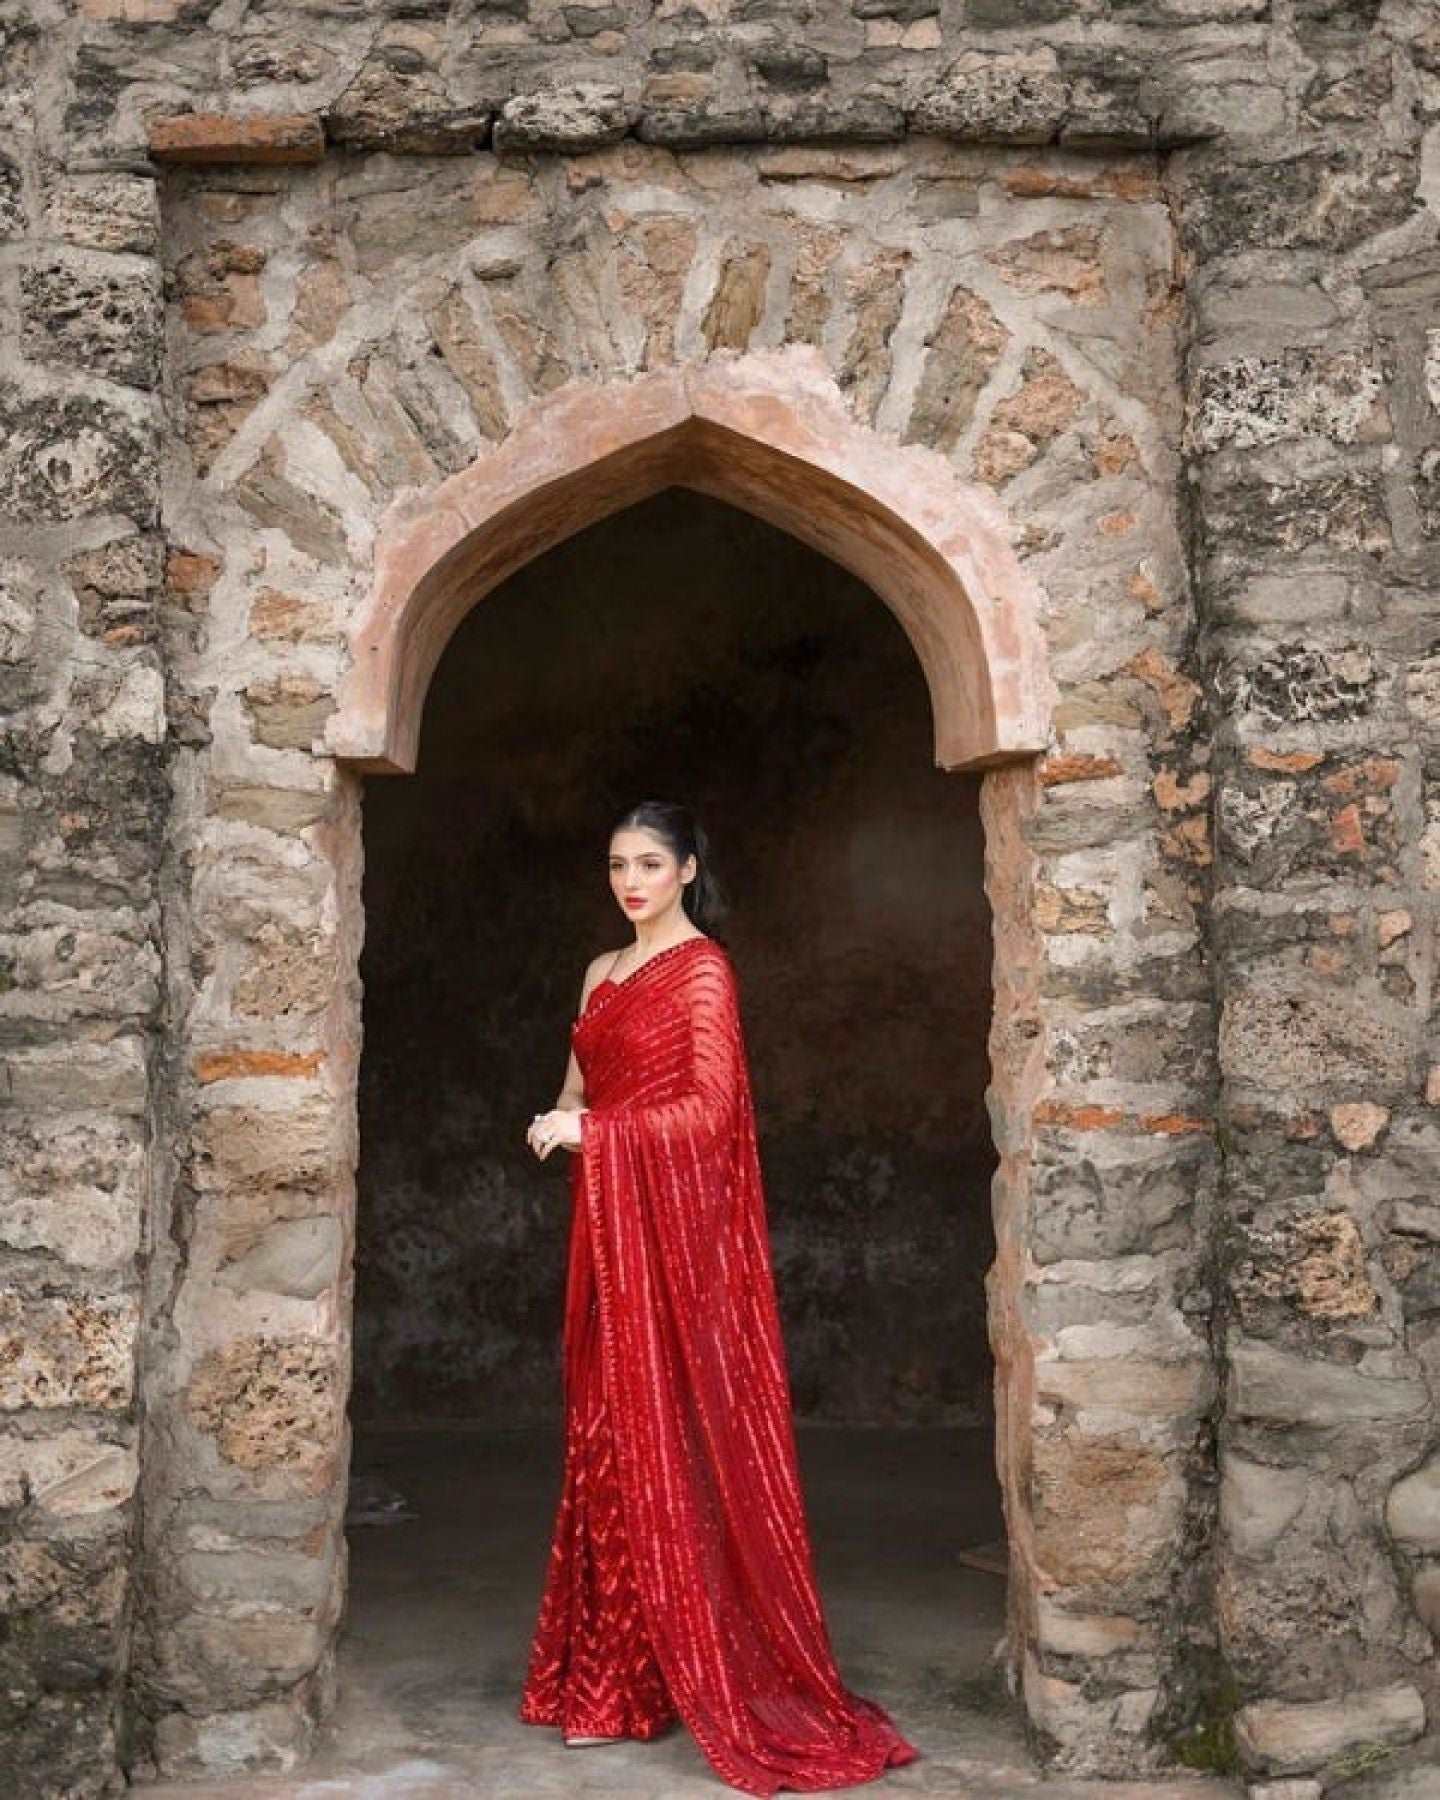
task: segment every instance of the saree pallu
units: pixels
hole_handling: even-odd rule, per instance
[[[842,1685],[820,1601],[802,1496],[735,971],[714,939],[694,937],[654,954],[622,983],[601,982],[571,1032],[588,1099],[573,1169],[563,1348],[566,1425],[565,1473],[519,1715],[527,1723],[562,1725],[568,1733],[652,1737],[680,1717],[714,1771],[736,1790],[759,1795],[855,1786],[919,1756],[879,1705]]]

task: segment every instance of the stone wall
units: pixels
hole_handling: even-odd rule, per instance
[[[937,452],[1002,498],[1042,606],[1055,690],[1047,755],[987,776],[982,797],[996,938],[997,1257],[991,1283],[1012,1542],[1011,1655],[1042,1756],[1089,1772],[1144,1767],[1234,1735],[1248,1775],[1335,1774],[1436,1727],[1435,1134],[1436,534],[1440,33],[1428,8],[1385,0],[927,0],[381,8],[339,0],[215,10],[199,0],[44,1],[0,10],[0,283],[19,330],[0,370],[0,667],[8,724],[0,797],[5,1097],[0,1469],[7,1521],[4,1753],[12,1786],[99,1794],[115,1770],[293,1760],[327,1699],[342,1590],[359,954],[359,782],[323,741],[384,509],[478,459],[551,392],[702,358],[809,345],[858,424]]]

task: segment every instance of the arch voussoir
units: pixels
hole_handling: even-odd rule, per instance
[[[445,645],[465,614],[516,569],[570,535],[668,485],[686,486],[744,508],[795,534],[866,581],[891,608],[909,637],[930,687],[936,764],[947,769],[984,769],[1042,751],[1048,731],[1048,682],[1036,596],[1011,547],[1007,521],[992,495],[960,478],[941,455],[918,446],[902,446],[855,422],[819,353],[796,345],[782,351],[725,356],[608,385],[572,381],[537,404],[498,447],[430,492],[401,501],[381,526],[371,598],[351,631],[352,661],[326,734],[334,756],[370,773],[413,771],[426,692]]]

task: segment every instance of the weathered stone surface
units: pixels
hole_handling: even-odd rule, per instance
[[[220,1455],[229,1463],[248,1470],[284,1472],[308,1480],[323,1479],[334,1465],[336,1416],[340,1403],[340,1379],[334,1346],[305,1339],[252,1337],[213,1351],[200,1362],[185,1394],[187,1413],[197,1429],[214,1437]],[[283,1638],[292,1622],[280,1619],[274,1627]],[[313,1654],[308,1647],[300,1652],[301,1658]]]
[[[183,317],[190,330],[203,333],[219,333],[262,326],[267,316],[260,280],[269,253],[261,247],[222,237],[180,259],[175,270],[176,287],[181,297]]]
[[[534,94],[518,94],[500,108],[500,116],[495,123],[495,148],[505,152],[509,149],[562,149],[566,151],[601,149],[624,138],[636,116],[625,98],[625,89],[591,81],[583,81],[567,88],[548,88]]]
[[[1268,1226],[1248,1225],[1242,1236],[1247,1255],[1237,1263],[1233,1280],[1241,1320],[1258,1331],[1274,1319],[1264,1302],[1283,1302],[1306,1317],[1322,1319],[1366,1318],[1380,1311],[1380,1300],[1370,1278],[1363,1239],[1356,1221],[1347,1213],[1308,1208]]]
[[[283,1112],[240,1106],[218,1106],[202,1115],[195,1130],[192,1178],[201,1189],[275,1185],[295,1189],[323,1187],[338,1152],[331,1139],[331,1120],[317,1097],[311,1092],[291,1109]]]
[[[84,1268],[123,1267],[138,1251],[144,1200],[145,1157],[143,1139],[114,1122],[79,1121],[66,1127],[12,1119],[0,1143],[0,1244],[18,1251],[44,1251]]]
[[[1419,1691],[1409,1682],[1398,1682],[1331,1701],[1292,1703],[1262,1700],[1241,1708],[1235,1717],[1236,1738],[1249,1765],[1263,1772],[1282,1774],[1317,1769],[1358,1745],[1407,1744],[1425,1729],[1425,1706]]]
[[[109,173],[74,177],[57,183],[50,193],[47,206],[47,224],[56,236],[77,247],[107,252],[130,252],[147,255],[156,251],[160,233],[159,207],[155,181],[138,175]]]
[[[707,345],[712,349],[744,349],[762,317],[771,258],[765,245],[733,247],[722,263],[716,285],[705,312],[702,327]]]
[[[962,285],[955,286],[927,342],[929,349],[906,435],[907,441],[918,439],[942,448],[951,448],[969,427],[979,396],[1009,343],[1010,334],[983,298]]]
[[[226,1285],[240,1291],[262,1290],[310,1299],[322,1294],[338,1279],[343,1235],[339,1219],[329,1214],[280,1221],[247,1250],[226,1264],[222,1277]]]
[[[1185,1486],[1167,1459],[1135,1438],[1115,1436],[1093,1438],[1045,1433],[1035,1441],[1035,1553],[1048,1578],[1063,1588],[1136,1581],[1169,1560]]]
[[[1393,1486],[1386,1501],[1385,1522],[1391,1536],[1413,1554],[1440,1554],[1440,1457],[1432,1457],[1418,1469],[1403,1478]]]
[[[916,130],[963,139],[1025,143],[1044,143],[1054,139],[1070,105],[1070,86],[1059,73],[1053,51],[1033,54],[991,54],[973,50],[958,58],[946,70],[940,81],[921,90],[907,110],[911,125]]]
[[[1083,396],[1053,355],[1045,351],[1031,351],[1021,369],[1021,385],[994,408],[975,455],[975,473],[981,479],[1000,486],[1031,465],[1042,452],[1073,423],[1083,404]]]
[[[154,522],[158,506],[158,474],[154,422],[108,402],[71,395],[45,398],[22,393],[15,385],[0,380],[0,508],[17,521],[52,523],[74,520],[91,511],[118,511],[145,525]]]
[[[1410,1059],[1409,1041],[1402,1021],[1345,993],[1287,991],[1257,986],[1233,992],[1226,1000],[1221,1022],[1220,1053],[1223,1066],[1233,1078],[1261,1088],[1277,1089],[1367,1079],[1399,1083],[1405,1081]]]
[[[1236,1554],[1247,1559],[1260,1559],[1266,1555],[1298,1515],[1311,1485],[1307,1470],[1255,1463],[1232,1450],[1223,1461],[1220,1497],[1220,1524]]]
[[[130,1500],[138,1477],[138,1459],[135,1444],[108,1443],[86,1429],[69,1429],[41,1438],[0,1438],[0,1505],[7,1509],[33,1506],[55,1519],[78,1519],[108,1512]]]
[[[1261,1341],[1241,1341],[1231,1347],[1229,1402],[1240,1417],[1285,1423],[1340,1427],[1424,1418],[1430,1402],[1425,1382],[1416,1374],[1378,1375],[1338,1362],[1309,1358]]]
[[[29,1297],[10,1291],[0,1291],[0,1410],[73,1406],[98,1410],[121,1410],[129,1405],[133,1389],[135,1337],[139,1310],[133,1297]]]
[[[1380,400],[1382,373],[1364,352],[1349,351],[1328,357],[1299,349],[1274,358],[1248,356],[1200,368],[1188,400],[1187,445],[1200,452],[1231,446],[1242,449],[1314,433],[1345,444],[1388,436],[1388,420]]]
[[[1261,245],[1274,249],[1302,247],[1341,251],[1402,222],[1414,208],[1415,170],[1409,154],[1368,147],[1354,151],[1330,148],[1287,150],[1267,161],[1250,162],[1212,153],[1193,172],[1181,226],[1196,255],[1204,256]]]
[[[246,704],[254,723],[256,741],[280,749],[309,750],[314,739],[323,734],[324,721],[334,709],[334,697],[325,686],[312,678],[297,676],[275,676],[264,682],[252,683],[245,691]]]
[[[420,51],[404,43],[389,43],[375,52],[325,113],[324,128],[327,139],[350,150],[378,150],[419,155],[462,154],[483,147],[489,139],[493,112],[488,106],[473,107],[453,96],[442,76]]]
[[[1082,306],[1103,304],[1107,296],[1099,233],[1094,227],[1079,225],[1042,231],[987,253],[986,259],[1006,283],[1026,294],[1059,294]]]

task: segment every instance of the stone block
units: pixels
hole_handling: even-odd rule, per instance
[[[165,1638],[167,1683],[179,1698],[216,1703],[224,1710],[273,1699],[314,1673],[325,1653],[330,1623],[329,1617],[279,1610],[225,1617],[205,1612],[192,1612],[178,1619]]]
[[[23,176],[18,165],[7,156],[0,155],[0,241],[24,237],[28,223],[28,211],[25,200]]]
[[[1260,1339],[1234,1343],[1229,1358],[1229,1403],[1237,1417],[1279,1424],[1344,1428],[1424,1419],[1429,1407],[1428,1387],[1418,1373],[1386,1377],[1320,1356],[1308,1357]]]
[[[1412,1601],[1419,1618],[1433,1637],[1440,1639],[1440,1563],[1429,1563],[1417,1572],[1411,1586]]]
[[[81,1268],[124,1268],[139,1249],[147,1165],[145,1145],[138,1131],[127,1131],[118,1120],[62,1122],[15,1119],[0,1138],[0,1245],[15,1251],[43,1251]]]
[[[1197,1359],[1153,1362],[1134,1355],[1100,1359],[1038,1358],[1035,1364],[1035,1391],[1038,1399],[1072,1409],[1081,1414],[1115,1414],[1139,1418],[1163,1418],[1170,1421],[1202,1411],[1213,1397],[1214,1377],[1209,1363]]]
[[[1104,268],[1100,229],[1094,225],[1085,224],[1051,228],[1003,244],[986,252],[986,260],[1006,284],[1023,293],[1038,296],[1058,296],[1078,306],[1100,306],[1109,299]]]
[[[146,526],[155,524],[158,511],[158,447],[155,422],[104,400],[73,394],[24,394],[12,383],[0,381],[0,510],[17,522],[63,523],[100,510],[121,513]]]
[[[1187,242],[1198,258],[1235,253],[1252,245],[1273,252],[1294,247],[1343,252],[1400,223],[1415,209],[1417,172],[1412,151],[1384,148],[1379,140],[1365,148],[1305,148],[1262,160],[1240,161],[1227,149],[1206,157],[1190,169],[1179,217]]]
[[[1025,1653],[1022,1674],[1022,1690],[1026,1709],[1033,1724],[1063,1745],[1066,1762],[1090,1773],[1132,1777],[1137,1773],[1134,1747],[1159,1705],[1160,1692],[1154,1687],[1105,1691],[1090,1683],[1068,1680],[1046,1672],[1032,1650]]]
[[[169,1778],[202,1773],[207,1779],[249,1773],[260,1767],[284,1771],[296,1768],[311,1743],[312,1725],[301,1700],[293,1698],[230,1711],[218,1711],[195,1715],[182,1711],[168,1712],[155,1723],[155,1751],[157,1770]]]
[[[1249,355],[1200,367],[1187,397],[1186,448],[1204,453],[1227,447],[1244,449],[1314,433],[1338,443],[1370,442],[1388,434],[1388,418],[1380,401],[1383,382],[1381,370],[1365,351],[1354,350],[1328,355],[1301,349],[1275,357]]]
[[[31,1505],[55,1520],[84,1519],[113,1510],[130,1500],[138,1477],[136,1444],[107,1443],[93,1429],[73,1428],[46,1437],[0,1438],[0,1508],[9,1510]]]
[[[136,1117],[144,1116],[149,1094],[144,1047],[136,1037],[120,1036],[107,1041],[75,1040],[34,1049],[11,1049],[0,1058],[8,1106],[18,1112],[43,1115],[88,1109],[109,1110]]]
[[[1053,141],[1070,107],[1070,85],[1059,72],[1054,51],[1011,54],[968,51],[951,63],[939,80],[922,85],[906,111],[913,130],[954,138],[985,142],[1042,143]]]
[[[70,177],[56,182],[48,197],[47,221],[51,231],[67,243],[84,249],[152,255],[159,244],[160,218],[156,182],[149,177],[109,171],[103,174]]]
[[[213,1437],[221,1458],[241,1469],[294,1475],[315,1493],[329,1486],[335,1475],[341,1435],[341,1379],[336,1346],[310,1338],[246,1337],[208,1353],[198,1365],[186,1389],[186,1411],[195,1428]]]
[[[968,430],[981,394],[1010,342],[1010,334],[983,296],[960,284],[951,289],[942,313],[926,338],[926,355],[904,441],[919,442],[940,450],[951,449]]]
[[[1222,1453],[1219,1513],[1221,1528],[1233,1552],[1242,1559],[1259,1560],[1271,1553],[1301,1511],[1313,1479],[1308,1468],[1257,1463],[1229,1448]]]
[[[185,1550],[177,1553],[171,1574],[180,1587],[208,1612],[229,1608],[250,1614],[268,1611],[312,1615],[323,1612],[329,1604],[334,1586],[334,1560],[290,1551],[256,1548],[217,1550]]]
[[[1036,1433],[1031,1446],[1034,1555],[1047,1581],[1063,1588],[1118,1586],[1140,1582],[1160,1570],[1168,1571],[1184,1499],[1184,1482],[1162,1455],[1133,1437],[1046,1433]]]
[[[31,1296],[0,1290],[0,1410],[65,1407],[107,1410],[128,1408],[133,1390],[135,1345],[139,1307],[133,1296]]]
[[[218,1279],[237,1292],[273,1292],[312,1300],[332,1288],[338,1282],[344,1230],[338,1216],[317,1215],[303,1218],[280,1220],[224,1267]]]
[[[1044,1265],[1068,1258],[1091,1258],[1143,1253],[1188,1240],[1188,1216],[1207,1181],[1212,1152],[1199,1144],[1135,1137],[1123,1131],[1092,1133],[1076,1139],[1066,1132],[1038,1145],[1032,1177],[1032,1255]]]
[[[1417,1689],[1406,1681],[1314,1702],[1257,1701],[1240,1709],[1235,1716],[1236,1741],[1248,1766],[1262,1773],[1285,1774],[1318,1770],[1347,1751],[1363,1746],[1409,1744],[1426,1729],[1425,1703]]]
[[[314,740],[323,736],[325,721],[337,704],[330,686],[303,675],[285,674],[250,684],[244,691],[246,708],[254,723],[255,741],[273,748],[309,751]]]
[[[328,1101],[306,1083],[294,1105],[286,1110],[220,1105],[201,1114],[192,1138],[191,1178],[201,1190],[284,1186],[295,1191],[324,1187],[333,1177],[342,1152],[335,1141],[338,1134]]]
[[[805,144],[813,141],[859,143],[896,141],[905,135],[904,111],[877,93],[837,94],[827,89],[819,92],[766,93],[759,107],[760,126],[766,142],[778,144]]]
[[[562,152],[601,149],[622,139],[640,114],[626,100],[624,89],[591,80],[560,88],[545,88],[534,94],[518,94],[503,105],[495,125],[495,149],[501,153],[526,149],[557,149]]]
[[[768,247],[762,244],[734,246],[722,263],[702,320],[702,329],[710,350],[746,348],[763,315],[771,259]]]
[[[467,154],[484,147],[489,139],[494,112],[488,105],[472,105],[453,94],[441,73],[419,52],[403,44],[389,44],[376,50],[325,113],[324,128],[329,140],[349,150],[425,155]]]
[[[1258,1088],[1272,1090],[1305,1089],[1332,1082],[1406,1084],[1411,1056],[1409,1029],[1398,1010],[1377,1006],[1352,993],[1285,988],[1276,983],[1233,990],[1223,1002],[1220,1030],[1220,1060],[1223,1073]]]
[[[1411,1554],[1440,1555],[1440,1454],[1431,1457],[1417,1469],[1394,1484],[1386,1500],[1385,1521],[1391,1537]]]

